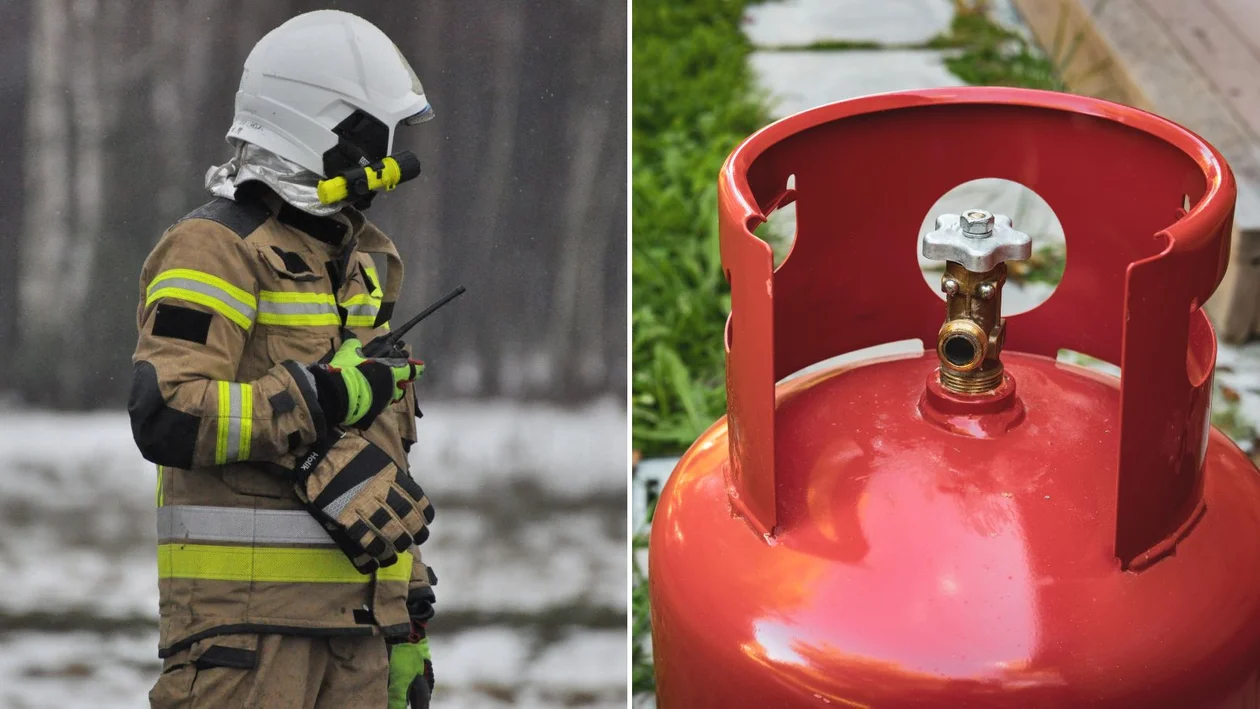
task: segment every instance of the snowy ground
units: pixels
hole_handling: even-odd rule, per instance
[[[415,475],[440,510],[424,557],[439,573],[438,614],[431,629],[441,707],[625,707],[627,671],[626,609],[626,435],[624,406],[612,401],[572,410],[514,403],[427,405],[411,463]],[[135,452],[125,413],[81,414],[0,412],[0,600],[0,709],[74,706],[141,707],[160,666],[156,657],[156,571],[154,559],[154,469]]]

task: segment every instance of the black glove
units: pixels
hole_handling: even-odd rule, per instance
[[[325,448],[317,449],[300,462],[293,472],[296,493],[310,514],[318,520],[359,571],[365,574],[397,562],[397,553],[424,542],[429,536],[427,525],[434,520],[434,509],[423,492],[406,471],[398,467],[384,451],[357,434],[341,434]]]

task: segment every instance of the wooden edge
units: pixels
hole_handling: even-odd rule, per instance
[[[1114,101],[1157,113],[1158,109],[1134,79],[1122,58],[1104,37],[1094,22],[1093,11],[1081,0],[1012,0],[1034,38],[1054,63],[1069,92]],[[1252,338],[1260,329],[1260,232],[1242,232],[1235,226],[1231,239],[1231,260],[1223,281],[1204,308],[1221,338],[1230,343],[1242,343]]]
[[[1240,230],[1235,228],[1232,235],[1230,263],[1221,284],[1205,306],[1208,314],[1220,338],[1230,343],[1239,344],[1251,339],[1260,328],[1260,232]]]
[[[1092,11],[1080,0],[1012,0],[1040,46],[1054,64],[1067,89],[1073,93],[1109,100],[1151,111],[1151,102],[1127,70],[1121,58],[1095,25]]]

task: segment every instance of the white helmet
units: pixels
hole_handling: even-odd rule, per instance
[[[391,153],[398,123],[414,124],[431,119],[434,113],[413,70],[392,41],[374,25],[354,14],[333,10],[320,10],[296,16],[262,37],[247,57],[235,105],[235,117],[226,139],[235,146],[247,141],[324,177],[362,164],[378,161]]]

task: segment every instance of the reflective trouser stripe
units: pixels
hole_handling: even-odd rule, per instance
[[[157,465],[156,503],[156,504],[159,509],[163,506],[164,502],[163,477],[164,477],[163,466]]]
[[[215,276],[190,269],[171,269],[160,273],[151,281],[146,293],[146,306],[163,298],[177,298],[209,307],[247,330],[252,326],[257,303],[253,295]]]
[[[158,545],[158,573],[160,579],[193,579],[247,582],[302,583],[368,583],[374,578],[380,581],[409,581],[412,568],[412,555],[406,552],[399,553],[397,562],[372,574],[360,574],[338,548],[284,548],[253,546],[232,546],[170,543]]]
[[[341,321],[336,306],[336,301],[333,294],[315,293],[261,291],[259,297],[257,323],[266,325],[299,326],[341,325]]]
[[[264,509],[187,505],[171,505],[157,509],[157,536],[160,543],[188,540],[222,542],[277,544],[334,545],[332,539],[316,519],[304,510],[268,510]]]
[[[252,434],[252,385],[222,381],[218,381],[218,422],[215,459],[217,464],[247,460],[250,452],[250,438]]]

